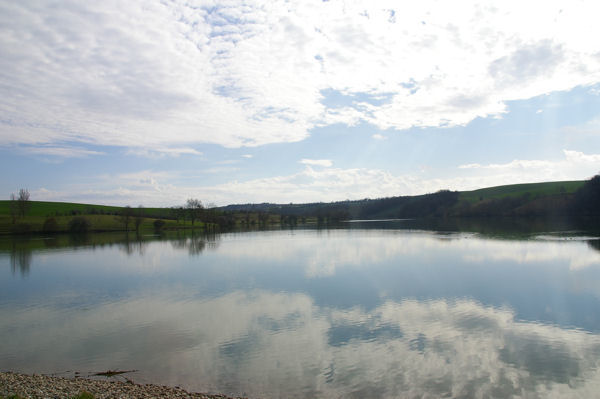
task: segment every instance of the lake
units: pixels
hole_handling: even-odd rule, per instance
[[[163,237],[108,234],[73,237],[0,237],[0,369],[71,376],[109,370],[138,370],[124,376],[140,383],[169,384],[190,390],[267,398],[358,397],[362,398],[413,397],[592,397],[600,391],[600,242],[597,235],[581,232],[476,233],[418,228],[399,221],[384,223],[350,223],[343,228],[258,231],[207,235],[175,233]]]

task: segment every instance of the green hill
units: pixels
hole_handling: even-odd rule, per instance
[[[292,204],[274,204],[270,203],[230,205],[220,208],[227,211],[246,212],[269,212],[282,215],[306,217],[313,216],[323,220],[359,219],[410,218],[458,216],[515,216],[538,215],[567,212],[568,203],[579,189],[585,185],[586,181],[561,181],[551,182],[507,185],[462,192],[443,190],[436,193],[413,196],[403,196],[324,203]]]
[[[536,183],[518,184],[498,186],[469,191],[465,191],[459,192],[459,201],[463,201],[473,202],[490,199],[500,199],[506,197],[520,197],[529,194],[532,198],[536,197],[553,195],[572,194],[584,185],[585,181],[561,181],[557,182],[550,182]]]

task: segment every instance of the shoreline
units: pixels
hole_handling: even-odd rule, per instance
[[[95,399],[122,398],[186,398],[209,399],[243,399],[239,397],[235,398],[224,395],[190,392],[178,387],[161,386],[152,384],[139,384],[132,382],[125,382],[112,379],[94,379],[83,377],[68,378],[41,374],[26,374],[7,371],[0,373],[0,398],[8,398],[14,395],[24,398],[73,398],[84,392],[91,393]]]

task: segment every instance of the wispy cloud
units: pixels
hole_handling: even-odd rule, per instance
[[[460,165],[458,169],[475,169],[505,172],[513,172],[532,178],[537,175],[546,181],[555,180],[561,176],[567,176],[581,171],[581,169],[587,170],[587,174],[590,176],[596,173],[600,173],[600,154],[585,154],[581,152],[568,150],[564,150],[564,159],[557,160],[553,161],[549,160],[514,160],[510,162],[502,164],[492,164],[482,165],[477,163]]]
[[[233,180],[210,186],[193,186],[186,182],[185,173],[146,171],[100,176],[86,183],[69,186],[62,190],[46,191],[32,191],[36,200],[76,200],[114,204],[133,204],[143,199],[145,205],[171,206],[182,203],[189,197],[196,197],[208,202],[224,205],[235,203],[260,202],[298,203],[302,202],[329,201],[422,194],[435,192],[441,189],[466,190],[508,184],[581,179],[581,175],[591,177],[600,171],[600,155],[564,150],[564,158],[556,160],[517,160],[502,164],[467,164],[458,166],[452,178],[426,178],[417,174],[405,174],[399,175],[378,169],[355,168],[347,169],[328,167],[312,168],[319,165],[309,164],[302,170],[293,174],[251,179],[243,181]],[[218,167],[205,173],[218,173],[228,171]]]
[[[106,154],[103,152],[91,150],[79,147],[46,145],[40,146],[19,146],[19,150],[29,154],[42,155],[63,158],[81,158],[98,155],[102,155]]]
[[[0,7],[0,85],[3,89],[0,99],[0,145],[27,143],[37,145],[69,141],[140,148],[171,148],[171,154],[199,154],[178,150],[199,143],[213,143],[229,147],[254,146],[270,143],[299,141],[307,137],[313,128],[338,123],[349,125],[365,122],[383,129],[403,129],[415,126],[450,126],[467,124],[475,118],[503,114],[509,101],[600,82],[600,42],[589,37],[600,37],[600,25],[596,22],[597,6],[594,2],[563,3],[503,2],[485,6],[476,0],[458,3],[420,2],[411,5],[362,1],[351,2],[251,1],[240,4],[192,4],[172,2],[81,2],[66,0],[57,7],[45,2],[1,2]],[[323,101],[323,89],[386,101],[354,101],[343,107],[328,107]],[[535,15],[535,29],[531,29],[531,15]]]
[[[177,157],[181,155],[188,155],[203,156],[202,152],[200,152],[192,148],[180,147],[182,148],[175,148],[165,147],[163,148],[132,148],[127,151],[128,154],[133,155],[151,158],[161,158],[167,156],[173,157]]]
[[[313,159],[303,159],[299,162],[306,165],[319,166],[326,167],[330,167],[334,164],[331,160],[323,159],[317,160]]]

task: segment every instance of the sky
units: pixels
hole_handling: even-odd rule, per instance
[[[428,193],[442,189],[467,190],[512,183],[587,179],[600,172],[600,3],[596,1],[336,1],[291,0],[205,1],[16,1],[0,0],[0,198],[6,199],[21,188],[28,188],[32,199],[117,205],[170,206],[183,204],[188,197],[217,205],[267,202],[296,203],[384,197]]]

